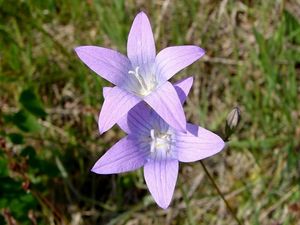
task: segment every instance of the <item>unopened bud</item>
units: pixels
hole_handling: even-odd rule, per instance
[[[233,134],[239,123],[241,118],[241,112],[239,108],[238,107],[234,107],[232,111],[228,114],[226,121],[226,126],[225,131],[226,139],[227,139]]]
[[[228,127],[229,125],[229,128],[233,130],[237,127],[241,117],[241,113],[239,108],[237,107],[236,107],[228,114],[227,118],[227,122],[226,120]]]

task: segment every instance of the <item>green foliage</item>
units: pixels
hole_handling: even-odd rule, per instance
[[[1,177],[0,180],[1,184],[0,189],[0,191],[2,194],[0,201],[0,208],[9,208],[11,212],[15,217],[18,221],[23,221],[22,224],[30,224],[30,223],[27,217],[27,214],[30,209],[35,209],[37,206],[37,200],[33,197],[31,193],[26,193],[21,187],[21,183],[14,180],[8,177]]]
[[[26,89],[22,91],[21,95],[19,100],[23,107],[35,116],[44,118],[46,115],[46,113],[40,101],[36,95],[33,91],[31,87],[30,89]]]
[[[8,166],[7,159],[5,158],[3,153],[1,149],[0,156],[0,177],[4,177],[8,175]]]
[[[24,143],[24,139],[22,134],[18,133],[12,133],[8,134],[8,136],[10,140],[12,143],[17,145],[18,144],[22,144]]]
[[[299,145],[299,92],[300,26],[299,19],[293,9],[297,9],[297,4],[290,0],[283,4],[279,1],[200,1],[196,0],[152,1],[49,0],[7,1],[0,0],[0,149],[0,209],[8,209],[13,217],[21,224],[31,224],[28,214],[30,210],[39,224],[69,224],[76,217],[83,224],[124,224],[128,223],[151,224],[234,224],[233,220],[225,212],[209,182],[201,177],[202,170],[197,163],[183,166],[178,179],[182,187],[177,187],[171,211],[159,211],[151,199],[144,183],[142,171],[116,176],[97,176],[89,171],[93,163],[122,136],[118,128],[98,137],[96,119],[103,100],[102,87],[109,84],[92,72],[78,60],[73,49],[79,45],[96,45],[116,49],[125,54],[127,35],[133,18],[138,11],[143,10],[149,15],[156,38],[157,52],[169,45],[197,44],[207,51],[206,57],[180,73],[174,79],[194,75],[195,82],[186,107],[188,119],[221,134],[227,115],[236,104],[240,107],[242,118],[236,132],[229,142],[229,148],[220,155],[207,160],[216,180],[241,220],[249,224],[296,224],[300,215],[290,210],[292,204],[299,202]],[[0,224],[5,223],[1,215]]]
[[[6,119],[8,121],[12,123],[16,126],[21,130],[25,132],[36,132],[40,131],[41,128],[37,120],[33,115],[22,109],[16,113],[12,115],[7,116]]]

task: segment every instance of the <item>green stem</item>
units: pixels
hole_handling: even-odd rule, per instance
[[[193,225],[195,224],[192,213],[191,214],[190,208],[189,199],[183,186],[184,185],[180,185],[180,188],[182,193],[183,199],[186,205],[187,217],[187,221],[189,225]]]
[[[227,201],[224,196],[215,182],[213,178],[206,167],[203,161],[200,161],[200,163],[202,166],[206,174],[215,188],[222,199],[226,205],[226,206],[237,223],[237,224],[242,225],[242,224],[239,219],[238,219],[236,215]]]

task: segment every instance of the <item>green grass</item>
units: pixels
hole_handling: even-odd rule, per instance
[[[189,44],[199,45],[207,51],[206,56],[174,77],[174,81],[193,74],[195,81],[185,109],[189,121],[222,134],[224,129],[226,117],[234,106],[241,106],[242,120],[237,131],[230,140],[228,149],[205,161],[215,180],[243,224],[296,224],[300,222],[299,205],[299,184],[300,108],[298,103],[300,99],[300,23],[296,8],[300,5],[291,1],[200,1],[196,0],[152,1],[84,1],[78,0],[56,1],[52,0],[38,1],[0,1],[0,136],[1,140],[0,164],[0,206],[2,213],[0,224],[13,218],[23,224],[75,224],[75,216],[83,224],[234,224],[234,220],[230,215],[220,197],[209,181],[199,163],[182,164],[176,189],[170,210],[164,211],[158,208],[151,198],[144,182],[142,171],[119,175],[103,176],[93,174],[89,171],[94,162],[111,146],[124,135],[117,127],[102,136],[98,135],[97,118],[103,100],[101,88],[110,84],[84,66],[76,56],[73,49],[80,45],[96,45],[116,49],[125,54],[127,35],[134,17],[141,9],[148,14],[155,34],[158,51],[166,46]]]

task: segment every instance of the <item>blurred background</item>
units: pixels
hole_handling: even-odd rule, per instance
[[[125,134],[116,126],[103,135],[98,135],[97,118],[103,101],[102,87],[109,84],[86,67],[76,56],[73,49],[80,45],[96,45],[115,49],[125,54],[127,37],[133,18],[141,9],[148,14],[155,35],[157,51],[171,45],[196,44],[207,51],[204,57],[175,76],[173,82],[193,74],[195,81],[185,107],[188,120],[213,131],[224,137],[224,132],[226,117],[233,107],[240,106],[242,119],[235,134],[230,139],[227,149],[216,156],[203,160],[242,224],[285,225],[300,224],[300,155],[300,48],[300,2],[296,0],[239,0],[161,0],[155,1],[139,0],[135,1],[111,0],[39,0],[0,0],[0,202],[0,224],[67,224],[78,225],[85,224],[130,225],[147,224],[182,225],[209,224],[226,225],[236,224],[224,203],[205,174],[199,162],[181,165],[176,188],[170,208],[164,211],[154,203],[145,185],[142,170],[118,175],[97,175],[90,172],[91,167],[104,152]]]

